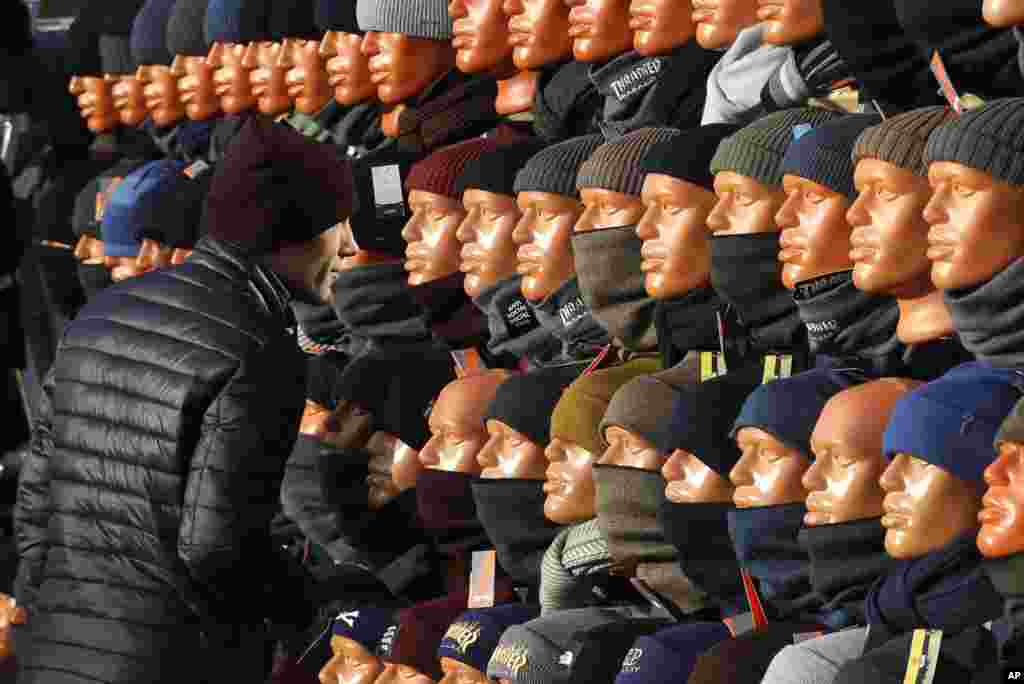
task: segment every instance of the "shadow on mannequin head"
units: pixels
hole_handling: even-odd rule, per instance
[[[502,0],[449,0],[447,11],[453,22],[453,33],[452,46],[456,51],[455,64],[458,69],[467,74],[490,73],[499,77],[506,77],[515,72],[512,63],[512,47],[509,42],[508,18],[505,13]]]

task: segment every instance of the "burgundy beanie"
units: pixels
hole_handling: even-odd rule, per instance
[[[398,613],[397,623],[386,631],[380,645],[380,658],[387,663],[409,666],[437,681],[443,677],[437,653],[440,644],[448,628],[468,607],[468,594],[466,589],[441,598],[417,604]]]
[[[269,253],[284,245],[310,241],[349,217],[352,205],[352,177],[349,163],[341,158],[335,146],[311,141],[291,128],[260,117],[252,117],[229,145],[223,159],[217,166],[203,213],[202,232],[212,238],[236,244],[249,254]]]
[[[413,165],[406,180],[406,192],[418,190],[461,200],[462,190],[457,182],[466,164],[499,147],[499,143],[494,139],[478,137],[441,148]]]

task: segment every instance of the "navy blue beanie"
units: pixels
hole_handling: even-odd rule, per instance
[[[623,659],[622,668],[616,677],[615,684],[673,684],[687,681],[699,657],[713,646],[732,637],[724,623],[718,622],[710,623],[701,622],[681,625],[659,631],[651,635],[638,637]]]
[[[852,202],[857,196],[853,180],[855,166],[851,155],[858,137],[867,128],[881,123],[881,117],[876,114],[851,114],[836,118],[810,130],[798,126],[794,128],[792,141],[788,147],[782,162],[781,171],[783,175],[795,175],[816,182],[844,195]]]
[[[171,183],[175,175],[180,175],[186,165],[184,162],[169,160],[156,160],[143,165],[126,176],[117,186],[107,202],[103,217],[101,230],[103,238],[105,255],[113,257],[137,257],[141,245],[142,209],[151,194],[165,191]]]
[[[1024,391],[1024,372],[996,367],[977,361],[957,366],[942,376],[900,399],[892,412],[883,440],[884,455],[891,460],[897,453],[904,453],[940,467],[963,480],[983,486],[983,471],[998,455],[992,444],[1002,422],[1012,410]]]
[[[270,4],[273,0],[211,0],[207,8],[204,29],[206,42],[211,45],[216,42],[227,43],[246,43],[270,39]]]
[[[508,627],[525,623],[539,616],[540,612],[539,606],[517,603],[511,603],[488,608],[463,612],[448,628],[438,647],[437,655],[438,659],[446,657],[470,666],[481,672],[486,673],[488,663],[497,646],[502,635]]]
[[[174,57],[168,49],[166,37],[168,25],[176,0],[148,0],[136,16],[132,27],[130,40],[132,55],[136,63],[142,65],[170,65]]]
[[[393,606],[386,606],[375,603],[371,604],[354,604],[350,607],[343,608],[334,619],[332,625],[333,635],[351,640],[359,644],[371,653],[376,653],[381,640],[385,633],[396,621],[396,614],[399,608],[397,604]]]
[[[362,35],[363,31],[359,28],[356,16],[356,0],[315,0],[315,18],[317,26],[323,31],[334,31],[345,33]]]

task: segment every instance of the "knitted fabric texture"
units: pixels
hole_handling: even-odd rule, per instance
[[[996,436],[994,444],[996,448],[1003,442],[1007,442],[1024,443],[1024,400],[1017,403],[1001,424],[999,431]]]
[[[640,172],[648,174],[652,173],[664,175],[695,184],[713,192],[714,177],[710,170],[711,162],[720,144],[726,137],[739,131],[742,127],[732,124],[710,124],[703,127],[684,130],[678,135],[653,145],[642,158],[640,165]]]
[[[248,43],[254,41],[269,40],[270,36],[269,25],[270,7],[272,0],[210,0],[205,17],[204,28],[205,42],[210,45],[215,42],[230,43]]]
[[[131,48],[134,59],[139,65],[170,65],[174,55],[169,52],[166,40],[168,23],[175,4],[176,0],[148,0],[136,17],[131,32]]]
[[[914,110],[892,117],[881,123],[867,128],[858,137],[852,153],[855,166],[861,159],[872,158],[887,162],[922,177],[927,177],[927,165],[924,160],[924,151],[930,135],[937,127],[956,118],[956,114],[950,107],[935,106]]]
[[[447,629],[466,608],[468,597],[467,591],[463,590],[441,598],[420,603],[400,611],[395,625],[387,631],[381,641],[380,656],[384,662],[409,666],[437,681],[443,676],[436,653]]]
[[[545,553],[541,563],[541,580],[539,598],[543,615],[579,606],[581,587],[580,577],[590,574],[606,572],[612,565],[607,543],[595,518],[568,528],[559,533]]]
[[[351,34],[362,34],[356,15],[356,2],[352,0],[315,0],[315,23],[323,31],[334,31]]]
[[[405,0],[358,0],[356,10],[359,27],[365,32],[392,33],[447,42],[453,37],[453,20],[448,16],[446,0],[418,0],[412,3]]]
[[[1008,98],[993,101],[975,110],[970,111],[936,128],[929,137],[924,154],[924,163],[929,164],[940,161],[951,161],[987,173],[997,179],[1013,185],[1024,185],[1024,98]]]
[[[513,144],[506,144],[484,152],[466,163],[458,177],[455,189],[460,196],[466,189],[474,189],[492,193],[513,196],[515,192],[515,180],[518,173],[531,158],[547,146],[537,139]]]
[[[523,374],[514,375],[502,383],[487,408],[483,420],[495,420],[503,423],[526,437],[536,445],[546,447],[550,439],[551,416],[563,395],[564,390],[572,382],[571,377],[559,368],[537,370]]]
[[[882,121],[878,114],[850,114],[825,123],[796,139],[791,143],[782,162],[781,171],[783,175],[791,174],[820,184],[845,196],[852,202],[858,197],[853,181],[854,165],[851,155],[856,139],[865,129]]]
[[[414,164],[411,168],[405,184],[407,192],[418,190],[444,196],[461,201],[462,192],[458,180],[467,163],[479,158],[482,154],[495,150],[498,145],[495,141],[485,138],[475,138],[439,149],[424,159]]]
[[[167,24],[166,42],[168,50],[175,55],[198,57],[204,57],[208,54],[210,46],[205,39],[203,28],[207,11],[210,0],[178,0],[175,4]]]
[[[571,139],[546,148],[531,158],[516,176],[514,187],[515,192],[542,192],[578,198],[577,177],[580,167],[604,141],[603,135],[594,134]]]
[[[652,127],[640,129],[598,147],[580,167],[577,179],[577,188],[600,188],[625,194],[638,196],[642,188],[644,176],[640,163],[654,145],[673,139],[681,133],[677,129]]]
[[[104,35],[99,38],[99,49],[101,65],[104,73],[117,75],[134,74],[137,69],[137,63],[133,57],[129,37],[119,35]]]
[[[669,372],[673,378],[677,372],[676,367],[668,370],[634,378],[622,386],[613,396],[600,423],[599,432],[603,437],[609,427],[616,426],[644,439],[667,456],[664,446],[668,440],[664,433],[671,420],[676,391],[671,383],[659,377]]]
[[[539,606],[516,603],[512,603],[483,609],[465,611],[448,628],[440,643],[437,653],[438,658],[448,658],[467,665],[481,672],[486,672],[488,664],[505,630],[513,626],[522,624],[539,617]]]

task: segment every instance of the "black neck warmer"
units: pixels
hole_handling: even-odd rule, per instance
[[[781,264],[778,260],[779,244],[779,232],[738,235],[719,235],[711,237],[712,285],[720,297],[734,308],[742,324],[747,327],[752,346],[759,351],[781,351],[804,347],[806,338],[806,330],[790,292],[781,283]]]
[[[732,607],[743,597],[744,591],[738,565],[729,532],[728,513],[734,506],[730,503],[694,503],[682,504],[664,500],[657,515],[666,539],[677,548],[679,563],[684,574],[721,606]]]
[[[633,50],[623,54],[602,65],[591,66],[589,78],[604,99],[600,127],[606,138],[613,139],[635,130],[650,126],[666,126],[684,129],[699,126],[702,114],[708,76],[719,57],[718,53],[704,49],[693,39],[664,56],[646,57]]]
[[[589,64],[572,60],[542,69],[535,95],[533,110],[534,117],[533,128],[537,135],[549,143],[553,143],[596,132],[598,119],[604,99],[588,78]]]
[[[825,609],[842,609],[846,614],[843,621],[847,624],[864,624],[863,600],[874,582],[891,568],[895,562],[886,552],[884,547],[885,531],[878,517],[835,524],[801,528],[798,541],[808,553],[811,561],[811,583],[814,590],[825,604]]]
[[[487,539],[477,515],[475,502],[470,487],[475,475],[427,468],[418,473],[416,489],[417,511],[424,528],[434,539],[440,549],[449,554],[479,547]]]
[[[540,303],[531,303],[532,308],[541,326],[561,343],[561,351],[560,356],[563,362],[569,362],[590,359],[596,356],[610,341],[607,331],[596,321],[581,296],[578,277],[573,277]]]
[[[984,560],[985,569],[994,588],[1004,599],[1004,620],[1009,632],[1000,645],[1000,660],[1006,664],[1020,662],[1019,657],[1024,654],[1024,554],[1019,553],[1004,558]]]
[[[208,157],[208,161],[215,164],[225,156],[228,146],[234,138],[253,114],[249,111],[238,114],[226,115],[216,120],[210,138]]]
[[[340,348],[344,335],[345,328],[338,319],[333,308],[330,304],[317,305],[304,303],[299,301],[293,301],[292,306],[299,329],[300,346],[303,345],[303,334],[311,344],[323,349],[329,349]]]
[[[483,344],[487,341],[487,319],[473,303],[466,293],[463,286],[465,274],[458,272],[451,275],[424,283],[410,288],[411,295],[420,307],[424,323],[431,331],[437,343],[447,350],[459,350]]]
[[[690,350],[717,350],[719,346],[717,316],[723,306],[713,287],[699,287],[677,298],[657,301],[655,312],[655,323],[658,334],[659,347],[665,368],[674,366],[682,360]]]
[[[979,359],[999,367],[1018,367],[1024,365],[1024,288],[1024,258],[1019,258],[987,282],[975,287],[949,290],[945,291],[944,298],[952,316],[955,328],[965,348]]]
[[[645,291],[641,252],[642,242],[636,234],[634,225],[576,233],[572,237],[572,246],[580,289],[588,308],[613,340],[628,351],[649,351],[657,349],[658,342],[654,316],[657,302]]]
[[[316,117],[319,123],[330,132],[335,144],[346,151],[349,157],[358,157],[382,145],[386,140],[381,127],[381,105],[376,102],[360,103],[347,108],[341,106],[332,100],[336,108],[331,108],[330,104]]]
[[[77,265],[78,277],[87,301],[91,300],[97,293],[113,283],[110,273],[103,264],[92,264],[80,263]]]
[[[193,121],[186,119],[172,126],[161,128],[152,123],[152,119],[147,118],[144,127],[152,138],[156,146],[166,158],[190,162],[205,157],[210,147],[212,135],[215,127],[215,120],[199,121]]]
[[[520,359],[527,359],[532,365],[543,366],[555,358],[561,350],[558,341],[538,322],[533,310],[521,292],[521,276],[516,276],[499,282],[478,294],[473,303],[487,318],[489,337],[487,345],[489,353],[506,367],[510,367]]]
[[[543,490],[544,481],[519,479],[478,479],[471,484],[477,514],[491,542],[495,548],[499,564],[515,582],[533,588],[540,587],[540,564],[545,552],[561,528],[544,516],[544,504],[546,496]]]
[[[902,361],[902,367],[906,370],[905,377],[925,382],[929,382],[938,378],[960,364],[975,360],[974,356],[966,350],[957,335],[949,337],[922,343],[905,346]]]

